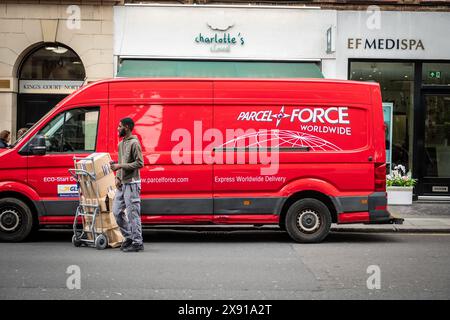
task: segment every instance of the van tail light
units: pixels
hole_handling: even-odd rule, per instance
[[[385,192],[386,190],[386,164],[384,163],[375,163],[375,192]]]

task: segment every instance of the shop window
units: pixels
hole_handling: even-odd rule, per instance
[[[450,63],[423,63],[422,72],[422,81],[424,85],[450,85]]]
[[[69,48],[56,44],[46,44],[46,45],[37,49],[29,54],[25,59],[21,67],[19,77],[23,80],[83,80],[85,77],[85,71],[81,60],[75,52]]]
[[[425,124],[426,128],[424,145],[425,149],[425,176],[430,177],[435,177],[446,178],[450,177],[450,95],[446,94],[425,94],[425,101],[426,105]]]
[[[388,158],[386,163],[390,163],[391,168],[398,164],[404,165],[408,170],[412,170],[413,152],[413,119],[414,101],[413,97],[414,93],[414,63],[392,62],[368,62],[351,62],[349,78],[352,80],[376,82],[380,84],[383,102],[388,106],[392,106],[392,119],[385,119],[386,123],[392,122],[392,141],[390,141],[390,134],[386,134],[386,145]]]

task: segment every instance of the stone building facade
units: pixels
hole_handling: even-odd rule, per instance
[[[0,2],[0,130],[11,130],[13,141],[19,126],[30,125],[49,110],[56,103],[82,83],[113,76],[113,6],[118,1],[31,1],[18,3],[10,2]],[[40,105],[39,110],[26,108],[31,105]]]

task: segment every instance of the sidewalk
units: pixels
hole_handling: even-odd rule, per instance
[[[450,202],[429,202],[421,201],[419,202],[415,202],[410,206],[388,206],[388,209],[392,216],[405,219],[404,220],[403,224],[385,224],[379,225],[361,224],[339,225],[332,225],[331,231],[338,232],[395,232],[440,233],[450,233]]]

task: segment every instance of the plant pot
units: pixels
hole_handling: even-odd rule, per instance
[[[411,205],[412,203],[413,187],[412,187],[390,186],[392,187],[387,187],[387,191],[388,205]]]

